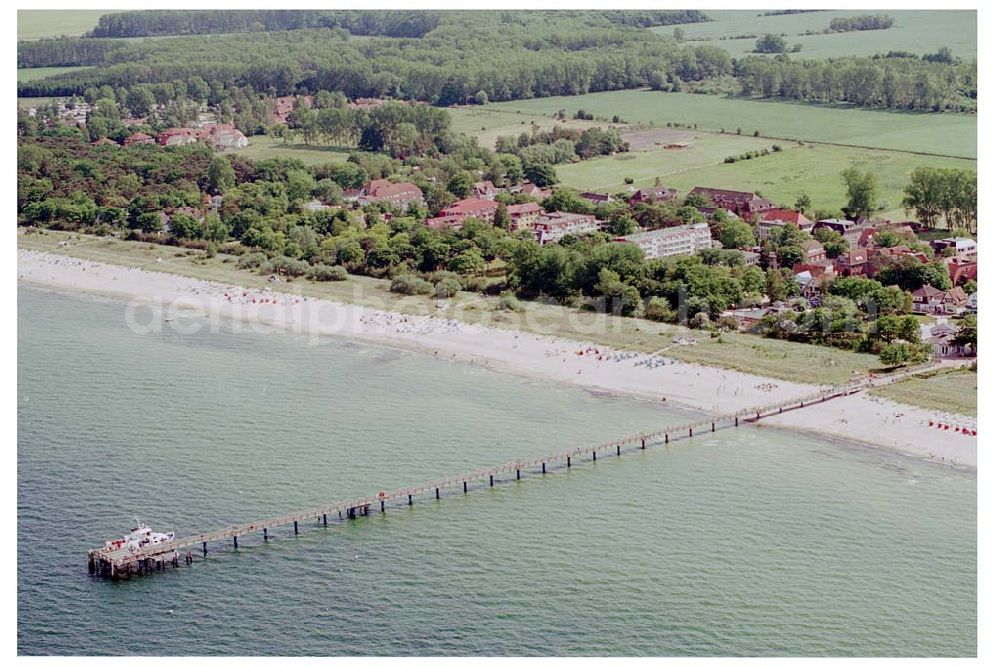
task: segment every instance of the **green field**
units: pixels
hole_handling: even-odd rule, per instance
[[[564,128],[585,129],[596,126],[604,127],[611,126],[610,122],[585,121],[568,118],[561,120],[549,116],[526,113],[520,114],[494,111],[483,107],[452,107],[448,109],[451,119],[451,127],[455,132],[477,137],[480,145],[492,149],[498,137],[505,136],[519,135],[523,132],[531,133],[531,123],[537,124],[540,130],[547,131],[558,125]],[[618,126],[624,129],[624,124]]]
[[[796,59],[875,55],[894,50],[910,51],[920,55],[934,51],[943,46],[949,47],[955,55],[968,60],[975,59],[977,50],[976,11],[950,11],[861,9],[853,10],[824,11],[774,16],[760,16],[761,10],[710,10],[706,12],[713,21],[680,26],[687,38],[725,49],[735,57],[750,55],[757,39],[730,39],[734,36],[751,34],[759,36],[767,33],[784,34],[788,45],[802,43],[802,51],[788,54]],[[818,32],[828,28],[831,18],[844,18],[872,13],[892,16],[896,21],[891,29],[817,35],[799,36],[808,30]],[[659,33],[672,35],[676,26],[664,26],[651,29]]]
[[[50,37],[82,35],[95,27],[100,16],[117,10],[17,10],[17,39],[22,40],[32,40]]]
[[[695,124],[704,129],[733,131],[739,127],[747,135],[758,129],[764,136],[781,138],[971,158],[976,158],[976,115],[898,112],[803,104],[777,100],[764,100],[686,93],[667,93],[644,90],[603,92],[571,97],[549,97],[490,104],[487,109],[552,116],[562,108],[571,114],[580,108],[599,116],[610,117],[616,114],[633,123],[642,122],[662,126],[669,122]]]
[[[48,105],[54,102],[61,102],[67,99],[63,97],[21,97],[17,98],[17,108],[27,108],[38,107]]]
[[[728,156],[770,147],[775,141],[743,136],[734,136],[704,133],[689,139],[690,147],[680,150],[667,150],[660,147],[632,151],[609,157],[594,158],[576,163],[558,166],[557,171],[562,183],[576,189],[623,190],[626,186],[623,180],[627,177],[632,178],[636,187],[652,184],[656,177],[662,178],[665,184],[671,183],[676,175],[717,166]],[[786,148],[797,145],[789,142],[778,142]]]
[[[924,377],[918,376],[887,386],[874,389],[872,394],[899,402],[920,406],[928,409],[977,417],[977,373],[965,370],[950,372],[943,372]]]
[[[229,151],[250,159],[257,160],[276,158],[284,158],[299,159],[308,166],[331,162],[346,162],[347,158],[352,150],[343,147],[320,145],[307,145],[298,140],[287,144],[264,136],[249,137],[249,145],[244,149]]]
[[[32,81],[67,72],[75,71],[79,71],[93,68],[88,66],[81,67],[46,67],[17,69],[17,78],[18,82]]]
[[[873,171],[877,176],[879,185],[878,200],[886,205],[880,214],[891,219],[902,219],[906,216],[901,208],[904,188],[913,169],[919,166],[976,168],[976,162],[951,158],[930,157],[897,152],[848,148],[827,145],[783,143],[783,151],[762,157],[726,164],[722,163],[723,156],[753,148],[753,143],[769,145],[775,142],[743,137],[702,135],[685,151],[647,150],[559,166],[557,172],[562,183],[573,188],[607,191],[625,190],[624,177],[635,178],[634,187],[651,186],[658,175],[664,184],[684,192],[697,185],[760,192],[780,205],[790,206],[801,193],[809,194],[814,208],[838,209],[846,203],[840,172],[851,166]]]

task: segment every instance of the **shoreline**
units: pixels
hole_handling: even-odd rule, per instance
[[[694,364],[638,352],[628,352],[583,342],[429,316],[415,316],[356,305],[210,281],[18,248],[18,283],[129,300],[125,323],[138,334],[154,332],[165,326],[218,330],[227,325],[237,332],[266,332],[278,329],[308,336],[312,345],[333,335],[401,349],[535,379],[559,382],[597,393],[628,396],[657,402],[674,409],[704,414],[723,413],[814,393],[819,387]],[[948,415],[863,394],[770,418],[759,426],[787,429],[834,441],[848,441],[960,468],[976,470],[976,438],[926,427],[928,422],[976,423],[973,417]],[[187,316],[194,311],[205,318]]]

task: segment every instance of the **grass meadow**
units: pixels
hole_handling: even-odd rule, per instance
[[[562,184],[576,188],[618,192],[626,189],[624,177],[634,178],[633,187],[650,186],[658,176],[665,185],[685,192],[698,185],[761,192],[780,205],[791,206],[800,194],[809,194],[814,208],[838,209],[845,204],[844,186],[839,173],[851,166],[873,171],[878,179],[878,201],[886,206],[880,214],[891,219],[905,219],[901,205],[903,190],[913,169],[920,166],[975,168],[977,162],[950,158],[927,157],[905,153],[814,144],[799,145],[782,141],[783,151],[730,164],[723,163],[724,156],[753,148],[757,144],[769,146],[776,142],[750,138],[713,135],[702,135],[693,141],[691,147],[682,151],[651,150],[633,152],[556,167]]]
[[[773,16],[760,16],[763,10],[709,10],[705,12],[713,21],[680,26],[686,38],[725,49],[736,58],[751,55],[757,38],[767,33],[784,34],[789,45],[802,44],[802,51],[788,54],[792,59],[806,59],[883,54],[892,50],[910,51],[919,55],[936,51],[943,46],[949,47],[956,56],[969,60],[977,58],[976,11],[966,10],[950,11],[859,9],[855,10],[821,11]],[[827,34],[803,35],[806,31],[819,32],[829,27],[830,20],[874,13],[890,15],[895,19],[893,27],[886,30],[859,31]],[[676,26],[664,26],[651,29],[662,34],[672,35]],[[731,39],[743,35],[756,35],[749,38]]]
[[[78,71],[93,68],[88,66],[81,67],[49,67],[27,68],[17,69],[17,81],[22,82],[31,81],[73,71]]]
[[[308,166],[332,162],[346,162],[351,150],[345,147],[322,145],[307,145],[298,138],[293,142],[285,143],[279,139],[273,139],[263,136],[249,137],[249,144],[246,148],[230,151],[250,159],[259,160],[278,158],[300,160]]]
[[[522,113],[522,114],[493,111],[483,107],[449,107],[453,131],[477,137],[480,146],[494,149],[497,137],[504,136],[519,135],[523,132],[531,133],[531,124],[536,123],[541,131],[548,131],[557,125],[564,128],[583,129],[596,126],[605,127],[613,124],[608,122],[578,120],[569,118],[561,121],[544,115]],[[618,123],[619,128],[624,130],[626,126]]]
[[[68,36],[79,36],[89,31],[95,27],[100,16],[109,12],[123,10],[17,10],[17,40],[33,40],[51,37]]]
[[[622,116],[628,122],[663,126],[670,122],[697,125],[699,129],[735,131],[738,127],[747,135],[756,130],[767,137],[844,144],[862,147],[917,152],[975,159],[976,155],[976,116],[963,114],[894,112],[841,106],[814,105],[775,100],[765,100],[687,93],[668,93],[646,90],[596,92],[581,96],[540,98],[490,104],[487,109],[551,116],[564,108],[570,116],[580,109],[601,117]]]
[[[967,370],[959,370],[952,372],[942,372],[927,376],[916,376],[891,385],[875,389],[872,394],[899,402],[916,405],[924,408],[968,415],[973,417],[977,416],[977,373]]]

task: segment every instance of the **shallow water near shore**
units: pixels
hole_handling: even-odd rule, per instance
[[[976,476],[871,449],[838,444],[771,429],[746,427],[595,462],[575,461],[572,470],[448,494],[354,521],[278,531],[270,543],[246,536],[238,550],[216,543],[206,560],[196,552],[194,565],[116,584],[87,576],[85,551],[124,531],[134,516],[184,535],[431,480],[529,455],[546,454],[692,418],[656,403],[609,396],[392,349],[331,338],[318,345],[289,333],[132,333],[126,325],[124,302],[21,287],[18,309],[18,647],[21,654],[292,655],[716,655],[973,656],[976,649]]]

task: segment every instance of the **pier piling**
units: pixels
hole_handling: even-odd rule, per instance
[[[593,452],[592,450],[592,459],[595,463],[597,459],[597,454],[595,449]]]
[[[465,493],[469,492],[468,491],[467,481],[463,481],[463,492]]]
[[[436,499],[440,500],[440,488],[435,488],[435,491]]]
[[[516,471],[516,480],[520,480],[521,476],[521,472],[520,468],[517,468]]]
[[[238,549],[238,540],[237,536],[234,535],[233,538],[233,543],[234,549]]]
[[[711,432],[713,432],[714,433],[716,431],[715,424],[713,421],[711,424]]]
[[[412,495],[408,495],[408,505],[411,506],[413,505]]]
[[[490,487],[493,487],[494,485],[494,475],[490,474],[489,479]]]
[[[267,543],[269,538],[268,535],[267,528],[263,528],[263,532],[264,542]]]
[[[296,521],[293,521],[293,524],[294,534],[297,535],[299,534],[298,523],[297,519]]]
[[[546,474],[546,463],[544,462],[542,462],[542,473],[543,475]]]
[[[328,524],[327,514],[324,513],[323,516],[323,526],[327,528]]]

